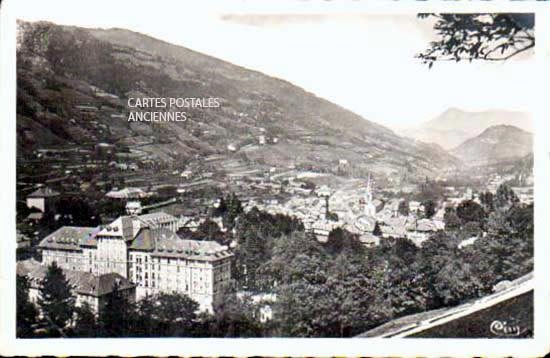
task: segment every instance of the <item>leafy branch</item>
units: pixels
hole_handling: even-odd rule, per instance
[[[534,28],[534,14],[500,14],[492,13],[490,14],[419,14],[418,17],[422,19],[432,17],[437,19],[434,25],[434,29],[439,39],[430,43],[429,48],[415,56],[431,68],[435,61],[454,61],[469,60],[504,61],[534,47],[535,43]]]

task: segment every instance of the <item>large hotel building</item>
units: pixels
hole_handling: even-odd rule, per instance
[[[178,226],[178,221],[174,216],[163,213],[154,213],[138,216],[121,216],[107,226],[95,227],[62,227],[43,239],[39,245],[42,252],[42,265],[49,265],[54,261],[63,269],[88,272],[98,275],[109,273],[116,273],[128,279],[137,285],[136,293],[137,297],[163,292],[176,292],[185,294],[198,302],[202,310],[212,311],[212,304],[222,296],[225,286],[230,282],[232,253],[227,248],[214,241],[202,241],[181,239],[176,233]]]

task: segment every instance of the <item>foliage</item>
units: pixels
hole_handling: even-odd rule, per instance
[[[434,202],[439,202],[444,198],[446,191],[442,183],[437,181],[429,180],[429,178],[425,178],[424,182],[421,183],[418,188],[418,193],[412,196],[416,200],[422,202],[426,202],[430,200]]]
[[[196,231],[192,233],[192,239],[197,240],[213,240],[223,244],[226,240],[224,234],[217,223],[209,219],[204,220],[198,227]]]
[[[194,325],[196,324],[197,312],[199,308],[199,304],[186,295],[174,292],[175,293],[161,293],[144,297],[138,302],[137,309],[137,322],[134,329],[137,335],[149,337],[184,337],[193,336],[195,333]]]
[[[242,214],[244,210],[243,211],[242,203],[234,193],[233,193],[226,198],[222,197],[219,204],[214,213],[214,216],[221,216],[223,221],[224,227],[232,229],[238,216]]]
[[[445,209],[444,218],[445,228],[449,230],[454,230],[459,229],[461,225],[461,221],[457,214],[456,215],[456,210],[453,208],[448,207],[446,208]]]
[[[464,252],[472,266],[474,275],[479,278],[485,292],[491,292],[493,286],[499,282],[505,280],[511,280],[526,274],[533,270],[533,247],[532,220],[532,208],[526,208],[524,213],[519,213],[512,210],[505,214],[508,219],[522,221],[520,217],[526,214],[531,216],[530,220],[523,221],[523,230],[514,230],[498,235],[492,234],[477,240],[474,244],[464,248]]]
[[[336,213],[332,212],[327,212],[325,216],[327,220],[333,221],[337,222],[339,219],[338,215]]]
[[[44,315],[56,328],[63,329],[72,320],[75,309],[75,297],[72,295],[70,283],[66,278],[61,268],[57,266],[56,262],[53,262],[48,268],[46,275],[41,283],[38,303]]]
[[[24,338],[32,336],[32,325],[36,323],[38,312],[34,304],[29,299],[29,283],[26,277],[17,275],[16,282],[16,320],[17,328],[16,333],[18,338]]]
[[[424,209],[424,214],[426,218],[431,218],[435,215],[436,211],[436,205],[434,201],[430,199],[431,200],[428,200],[423,203]]]
[[[380,225],[377,221],[375,224],[375,226],[373,231],[373,235],[380,237],[382,237],[383,233],[381,229]]]
[[[105,197],[96,204],[96,212],[101,214],[102,216],[111,217],[117,217],[125,214],[125,203],[123,200],[113,199]]]
[[[398,212],[400,215],[407,216],[409,215],[409,203],[407,200],[403,200],[399,202],[398,208]]]
[[[265,263],[263,269],[271,275],[276,283],[277,301],[274,306],[274,315],[279,335],[297,337],[347,337],[358,333],[372,326],[380,320],[380,307],[375,304],[376,280],[372,277],[370,266],[366,264],[364,251],[358,252],[346,246],[336,251],[331,243],[323,247],[315,238],[301,233],[295,233],[278,241],[271,260]],[[345,237],[346,233],[342,230],[333,231],[333,236]],[[332,252],[326,252],[325,247]]]
[[[298,219],[280,214],[272,215],[254,208],[245,214],[241,215],[235,227],[236,231],[236,238],[238,245],[235,251],[235,262],[232,266],[233,272],[233,277],[237,280],[238,286],[248,289],[260,289],[265,282],[259,277],[257,277],[256,272],[259,267],[273,255],[271,253],[277,239],[296,231],[304,231],[303,224]]]
[[[330,231],[326,242],[324,245],[328,253],[332,255],[337,255],[341,253],[344,249],[348,249],[354,252],[359,253],[364,253],[364,248],[359,240],[358,235],[350,233],[350,232],[340,227],[338,227]]]
[[[59,218],[58,222],[60,226],[96,226],[100,224],[100,220],[99,215],[96,215],[94,211],[87,201],[81,198],[75,197],[68,197],[66,198],[61,198],[58,203],[56,213],[59,214]]]
[[[78,337],[96,337],[99,328],[96,316],[88,302],[83,302],[81,305],[76,307],[75,310],[76,315],[75,324],[74,335]]]
[[[257,310],[251,299],[248,297],[239,298],[235,293],[230,293],[225,296],[223,301],[214,306],[214,315],[208,315],[203,318],[203,328],[204,336],[217,337],[262,337],[262,328],[256,317]]]
[[[506,209],[510,207],[519,203],[519,199],[513,190],[509,186],[505,184],[501,184],[497,189],[496,194],[494,198],[494,205],[499,208],[503,208]]]
[[[464,200],[457,206],[456,210],[456,214],[460,219],[462,223],[465,223],[475,221],[479,221],[483,220],[486,216],[486,214],[483,208],[473,200]]]
[[[493,211],[494,207],[494,196],[491,192],[487,191],[488,192],[481,193],[479,196],[480,201],[484,207],[487,212]]]
[[[134,324],[135,311],[135,307],[131,305],[128,299],[120,289],[119,283],[115,283],[111,292],[107,295],[104,307],[100,307],[99,314],[99,327],[101,336],[108,337],[124,337],[132,335],[132,328]]]
[[[431,42],[429,48],[417,56],[421,61],[431,67],[435,61],[487,60],[492,61],[502,61],[510,58],[535,46],[534,25],[534,14],[489,13],[491,14],[420,14],[419,18],[435,18],[434,30],[438,36],[438,40]]]

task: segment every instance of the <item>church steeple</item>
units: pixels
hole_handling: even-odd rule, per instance
[[[376,211],[375,207],[374,207],[372,191],[372,183],[371,176],[369,173],[367,180],[367,182],[365,190],[364,201],[365,201],[364,206],[364,214],[367,216],[374,216]]]

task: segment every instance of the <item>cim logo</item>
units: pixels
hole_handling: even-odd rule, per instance
[[[508,325],[506,321],[503,322],[498,320],[496,320],[491,323],[490,328],[490,332],[496,336],[503,337],[517,337],[524,333],[526,329],[521,329],[520,325]]]

